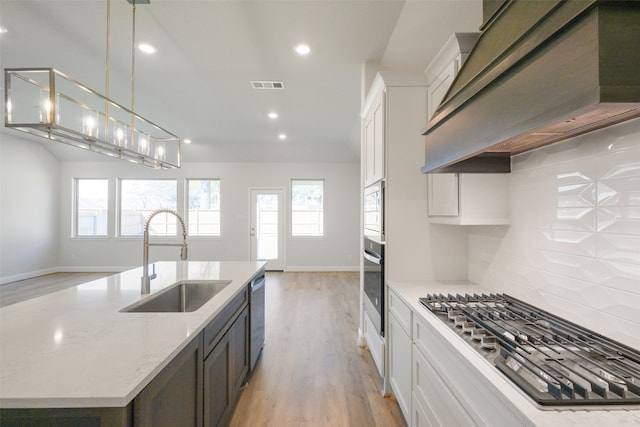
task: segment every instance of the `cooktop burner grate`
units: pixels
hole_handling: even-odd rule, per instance
[[[591,405],[640,405],[640,352],[583,327],[505,294],[455,295],[430,294],[420,300],[421,304],[436,314],[538,403],[547,406]]]

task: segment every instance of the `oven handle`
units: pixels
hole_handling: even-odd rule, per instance
[[[378,265],[381,265],[382,261],[383,260],[379,257],[375,257],[371,255],[368,252],[364,251],[363,254],[364,258],[369,261]]]

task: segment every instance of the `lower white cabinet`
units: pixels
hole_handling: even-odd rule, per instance
[[[453,393],[447,386],[436,370],[418,348],[414,344],[413,349],[413,379],[414,395],[423,412],[422,414],[424,425],[445,427],[450,426],[471,426],[476,425],[464,408]]]
[[[411,393],[412,389],[411,366],[411,338],[403,329],[400,323],[395,316],[392,312],[389,318],[388,342],[389,344],[389,381],[392,390],[407,421],[411,418]]]
[[[392,289],[388,289],[387,295],[388,321],[388,330],[387,334],[388,346],[388,377],[392,392],[396,398],[406,420],[409,422],[411,418],[412,394],[411,358],[412,335],[412,320],[413,316],[410,308]]]
[[[408,424],[413,427],[487,426],[534,426],[529,419],[491,383],[486,381],[477,369],[442,333],[430,320],[431,313],[425,313],[406,303],[393,288],[388,287],[387,298],[387,357],[387,380]],[[365,325],[369,322],[365,315]],[[376,357],[372,347],[372,354]]]
[[[534,424],[525,416],[501,393],[492,384],[482,380],[481,375],[462,354],[451,345],[430,323],[420,316],[414,315],[413,330],[413,389],[414,395],[422,406],[426,417],[433,426],[533,426]]]
[[[364,329],[363,334],[366,342],[378,371],[383,378],[384,375],[384,366],[383,362],[384,350],[384,341],[377,331],[366,310],[364,313]]]
[[[437,427],[432,423],[433,417],[430,412],[428,416],[426,411],[416,397],[415,393],[412,393],[412,415],[411,419],[410,426],[415,427]]]

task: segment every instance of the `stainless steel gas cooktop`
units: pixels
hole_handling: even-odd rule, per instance
[[[419,299],[423,305],[437,315],[540,405],[553,406],[610,405],[640,405],[640,352],[636,350],[505,294],[459,295],[430,295]]]

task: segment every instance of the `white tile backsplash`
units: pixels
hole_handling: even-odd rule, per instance
[[[640,118],[514,157],[510,182],[512,224],[508,227],[469,227],[468,269],[469,279],[538,305],[551,312],[640,349]]]

